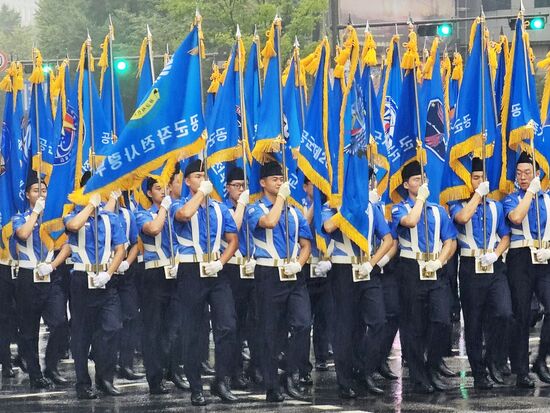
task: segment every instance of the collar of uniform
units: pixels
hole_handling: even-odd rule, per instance
[[[272,207],[273,205],[273,204],[266,195],[264,195],[261,200],[261,201],[268,209]]]
[[[520,188],[516,193],[523,198],[525,195],[527,191],[524,190]],[[538,197],[543,197],[546,192],[547,191],[539,191],[538,193]]]
[[[404,202],[409,204],[412,208],[415,204],[415,201],[409,196]],[[425,205],[428,206],[432,206],[437,205],[432,202],[428,201],[426,201]]]
[[[208,206],[212,206],[216,201],[210,197],[208,199]],[[186,197],[183,199],[182,200],[182,204],[184,204],[188,202],[191,198],[193,196],[189,195],[191,196]],[[200,208],[204,208],[201,202],[199,209]]]
[[[159,208],[154,204],[153,203],[149,210],[152,213],[158,213],[159,209]]]
[[[231,199],[228,198],[224,200],[224,204],[229,208],[227,209],[231,209],[235,210],[236,208],[236,204],[235,206],[231,200]]]

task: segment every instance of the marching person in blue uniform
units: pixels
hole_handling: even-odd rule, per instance
[[[25,191],[30,206],[25,212],[16,214],[12,219],[17,252],[19,263],[19,271],[16,282],[16,305],[20,335],[21,353],[27,364],[31,388],[46,388],[50,386],[50,380],[59,385],[67,383],[66,379],[59,374],[57,367],[67,327],[67,318],[61,277],[54,271],[67,257],[66,251],[59,254],[57,258],[53,260],[53,251],[49,251],[41,239],[39,229],[39,218],[45,206],[45,199],[47,195],[47,187],[44,182],[39,182],[36,174],[30,173]],[[39,334],[41,317],[47,323],[50,332],[45,355],[46,368],[43,376],[39,361]]]
[[[165,394],[169,392],[163,382],[164,370],[169,370],[171,353],[169,332],[172,317],[170,312],[171,300],[176,287],[177,268],[174,253],[178,251],[171,246],[170,242],[175,240],[175,235],[170,233],[170,227],[168,223],[170,207],[172,203],[170,195],[165,194],[165,190],[152,177],[147,180],[147,195],[153,204],[149,210],[141,210],[136,213],[136,219],[140,237],[143,243],[145,270],[142,287],[146,296],[141,308],[143,320],[143,342],[142,349],[144,363],[150,394]]]
[[[255,302],[254,275],[255,264],[254,255],[254,248],[252,233],[249,228],[247,236],[247,225],[245,219],[247,206],[249,202],[249,190],[244,191],[245,181],[243,169],[239,167],[234,167],[228,172],[226,183],[228,195],[225,203],[234,219],[238,230],[239,246],[234,255],[225,266],[224,271],[229,280],[234,300],[237,319],[236,344],[234,356],[236,369],[232,376],[231,385],[233,389],[243,389],[247,388],[243,366],[243,360],[241,349],[243,342],[247,340],[250,350],[249,375],[254,379],[258,361],[257,336],[254,330],[256,314]],[[250,259],[246,260],[247,255]]]
[[[434,387],[439,391],[446,390],[447,386],[438,372],[438,367],[446,349],[440,344],[446,342],[451,323],[450,316],[450,292],[444,266],[456,249],[456,229],[443,206],[426,201],[429,195],[428,183],[422,184],[421,166],[418,161],[411,161],[402,170],[403,189],[408,198],[392,207],[392,224],[397,232],[400,249],[400,257],[397,264],[397,270],[401,277],[400,287],[401,325],[406,327],[407,333],[405,337],[410,376],[413,383],[413,391],[419,393],[433,393]],[[427,230],[425,224],[426,218],[424,210],[427,210]],[[429,278],[425,278],[424,267]],[[429,237],[426,241],[426,231]]]
[[[278,375],[278,361],[280,328],[288,327],[290,335],[287,348],[287,365],[284,385],[289,396],[299,399],[304,397],[299,384],[299,368],[307,363],[308,357],[306,353],[311,321],[310,303],[305,280],[301,272],[310,255],[312,236],[307,222],[299,210],[291,206],[284,211],[286,199],[290,196],[290,184],[284,181],[281,165],[274,161],[263,164],[260,169],[260,184],[263,190],[263,196],[248,209],[248,222],[254,238],[256,264],[255,273],[258,314],[258,329],[260,333],[261,362],[266,392],[266,401],[271,402],[281,402],[285,399],[280,390],[280,383]],[[285,214],[288,214],[288,234],[286,229]],[[287,235],[289,252],[287,256]]]
[[[360,250],[359,246],[338,229],[332,219],[336,211],[325,204],[322,214],[324,230],[330,235],[332,248],[329,247],[332,265],[329,276],[331,281],[335,312],[333,349],[340,397],[344,399],[351,399],[357,397],[353,384],[354,373],[360,382],[365,384],[369,392],[382,395],[383,390],[376,385],[373,376],[380,362],[380,346],[385,320],[384,298],[380,278],[380,268],[376,266],[390,250],[393,242],[389,227],[380,209],[369,202],[365,212],[369,219],[368,233],[364,234],[368,240],[369,250],[367,254]],[[370,255],[374,250],[375,238],[383,241],[374,254]]]
[[[92,345],[95,365],[95,381],[97,388],[108,395],[116,396],[122,393],[113,385],[117,346],[117,335],[122,327],[122,317],[120,299],[117,293],[115,283],[110,281],[124,259],[126,238],[117,215],[99,208],[100,196],[94,193],[85,207],[76,206],[73,212],[64,218],[65,225],[72,254],[71,258],[74,268],[71,275],[70,292],[71,334],[71,349],[75,367],[77,397],[81,399],[97,399],[97,393],[93,390],[88,370],[88,353]],[[88,171],[82,178],[80,184],[84,185],[91,175]],[[97,241],[95,234],[96,223],[93,215],[97,211]]]
[[[312,252],[307,264],[304,266],[303,273],[306,280],[311,305],[312,317],[312,327],[313,333],[312,338],[315,361],[315,371],[327,371],[328,367],[327,362],[329,358],[329,346],[331,343],[331,336],[333,324],[332,320],[334,311],[332,293],[327,275],[330,261],[325,261],[319,267],[319,251],[316,244],[315,233],[315,226],[313,220],[313,185],[311,181],[305,177],[303,186],[307,197],[304,201],[304,215],[309,225],[312,236],[311,246]],[[311,363],[307,362],[306,371],[301,372],[301,383],[313,384],[310,373],[312,369]],[[307,354],[310,353],[311,340],[308,340]],[[311,269],[312,263],[314,266],[313,273]]]
[[[178,294],[183,307],[185,334],[184,370],[191,387],[191,401],[193,405],[200,406],[206,405],[200,372],[201,362],[199,341],[200,335],[200,326],[203,321],[205,305],[209,304],[212,310],[216,360],[216,378],[211,387],[211,392],[227,402],[234,402],[239,399],[230,391],[230,377],[234,371],[232,367],[234,352],[236,324],[235,306],[227,278],[222,270],[238,248],[237,228],[228,208],[223,204],[207,198],[212,190],[212,183],[206,180],[202,161],[198,159],[188,164],[184,172],[185,181],[190,193],[188,197],[174,202],[170,208],[179,249]],[[207,212],[209,217],[210,233],[207,233]],[[222,239],[228,244],[222,252]]]
[[[511,237],[510,248],[506,259],[508,268],[507,275],[511,293],[513,314],[514,314],[511,330],[510,357],[512,371],[517,377],[516,386],[530,388],[534,387],[534,381],[529,375],[529,336],[531,299],[534,292],[544,308],[544,319],[541,330],[538,354],[532,369],[544,383],[550,383],[550,375],[546,362],[546,357],[550,351],[550,265],[548,261],[550,257],[550,220],[548,216],[550,209],[550,194],[541,190],[540,175],[538,163],[535,170],[531,156],[527,152],[522,152],[516,164],[516,181],[519,189],[506,197],[503,201],[504,212],[511,226]],[[539,246],[539,234],[543,244]],[[540,228],[537,224],[540,217]],[[536,204],[537,197],[539,210]]]
[[[510,229],[506,221],[501,203],[485,198],[489,192],[489,181],[483,181],[483,161],[479,158],[472,158],[471,184],[474,191],[470,199],[450,203],[450,213],[458,231],[458,242],[460,249],[459,284],[464,320],[464,328],[467,354],[474,378],[474,387],[480,389],[489,389],[494,386],[487,374],[488,369],[493,380],[500,385],[504,383],[497,366],[505,351],[503,346],[512,314],[512,307],[505,264],[502,260],[502,254],[507,250],[510,243]],[[476,272],[476,261],[483,267],[492,267],[492,272],[485,274]],[[483,331],[487,332],[485,348],[485,357],[483,357]]]
[[[134,358],[136,332],[139,313],[139,307],[138,292],[136,278],[138,247],[138,233],[135,216],[131,209],[118,205],[118,217],[124,233],[128,241],[125,245],[125,249],[127,254],[117,270],[116,287],[120,298],[123,318],[123,326],[119,336],[119,343],[118,347],[119,353],[119,368],[118,373],[119,377],[129,380],[137,380],[143,378],[143,375],[135,373],[133,368]],[[107,203],[104,207],[106,211],[117,213],[117,203],[121,196],[121,191],[112,191]]]

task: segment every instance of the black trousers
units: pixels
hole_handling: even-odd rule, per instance
[[[385,320],[385,315],[383,293],[379,276],[376,272],[371,273],[370,281],[353,282],[352,264],[333,264],[329,277],[331,283],[334,300],[335,317],[334,322],[334,338],[333,347],[338,386],[348,388],[353,386],[353,369],[358,370],[362,374],[369,375],[374,372],[380,361],[380,342]]]
[[[449,284],[445,271],[445,267],[437,272],[437,280],[420,280],[419,267],[416,260],[399,257],[396,271],[400,278],[400,299],[401,305],[400,328],[404,328],[406,332],[404,337],[407,350],[407,359],[409,363],[411,381],[429,383],[428,368],[435,368],[447,351],[446,345],[440,343],[447,343],[451,326],[450,315],[450,297]],[[427,353],[427,360],[424,358]]]
[[[474,378],[486,374],[487,363],[496,363],[503,358],[506,350],[505,346],[508,327],[512,317],[512,308],[510,291],[506,277],[506,266],[500,259],[493,264],[494,274],[475,274],[475,258],[467,257],[460,257],[459,277],[460,281],[460,295],[464,317],[466,350]],[[483,358],[483,332],[486,332],[486,354]]]
[[[116,287],[121,303],[123,326],[119,333],[119,364],[121,368],[133,368],[134,355],[136,340],[136,333],[139,314],[139,299],[136,276],[137,266],[133,264],[124,274],[120,274],[115,275]]]
[[[11,277],[11,267],[6,265],[0,264],[0,363],[7,369],[11,364],[10,342],[15,338],[14,334],[17,330],[17,318],[15,302],[15,282]]]
[[[234,374],[238,374],[243,368],[243,361],[241,353],[241,345],[245,339],[248,343],[251,356],[250,365],[254,366],[257,364],[258,350],[258,346],[257,342],[258,336],[255,330],[257,315],[255,289],[255,284],[253,279],[241,279],[239,265],[227,264],[224,268],[225,273],[229,281],[235,305],[236,315],[236,343],[234,355]]]
[[[320,278],[310,278],[310,265],[308,264],[303,267],[303,273],[306,278],[306,283],[311,305],[311,310],[313,337],[312,338],[314,354],[316,362],[326,362],[329,357],[328,351],[332,336],[334,307],[331,287],[328,277]],[[308,372],[312,370],[312,365],[308,362],[304,370]],[[308,338],[307,354],[309,359],[311,342]],[[311,336],[311,329],[307,336]]]
[[[400,312],[399,293],[399,278],[395,270],[396,260],[392,259],[384,268],[380,276],[384,299],[384,304],[386,317],[381,340],[381,361],[384,361],[389,355],[396,335],[399,327],[399,316]]]
[[[115,368],[117,346],[117,335],[122,327],[122,314],[120,300],[113,281],[109,282],[105,289],[88,289],[87,273],[79,271],[73,271],[71,275],[70,292],[71,299],[70,303],[71,319],[71,349],[74,361],[76,376],[76,388],[86,388],[91,386],[91,381],[88,370],[88,356],[91,345],[95,364],[96,377],[112,382]]]
[[[16,295],[18,322],[20,337],[21,353],[27,364],[30,379],[34,380],[42,377],[42,373],[39,360],[39,349],[38,345],[39,339],[40,321],[42,317],[49,328],[49,337],[45,355],[46,369],[56,369],[63,350],[63,344],[66,336],[67,322],[65,297],[62,287],[61,278],[55,272],[51,274],[51,283],[34,283],[33,278],[33,270],[20,268],[16,283]]]
[[[193,263],[180,263],[178,273],[178,284],[177,291],[183,311],[183,322],[185,327],[184,346],[185,350],[184,357],[184,370],[190,384],[192,391],[202,391],[201,368],[200,327],[204,320],[204,311],[206,303],[210,305],[213,323],[216,365],[216,378],[223,378],[232,374],[232,359],[234,355],[236,323],[235,307],[229,283],[223,270],[214,278],[200,278],[199,264]]]
[[[287,373],[299,372],[300,366],[306,365],[308,359],[307,348],[307,342],[311,324],[311,314],[310,303],[305,280],[302,274],[297,274],[297,281],[280,281],[277,268],[257,265],[255,271],[255,283],[258,311],[258,324],[257,328],[260,332],[261,341],[259,345],[262,370],[266,391],[279,390],[279,383],[277,371],[278,367],[278,356],[280,349],[278,345],[281,328],[288,329],[289,337],[287,349]]]
[[[142,341],[142,346],[143,360],[146,371],[146,377],[150,387],[154,387],[162,382],[164,370],[170,369],[170,357],[171,353],[170,330],[173,320],[171,302],[176,290],[176,280],[170,279],[166,279],[163,267],[145,270],[142,279],[142,295],[148,299],[143,300],[141,309],[143,322]]]
[[[540,333],[539,356],[545,358],[550,350],[550,264],[532,264],[529,248],[509,249],[506,260],[507,264],[507,276],[511,294],[513,315],[513,320],[511,330],[510,357],[513,372],[519,375],[527,375],[529,368],[529,336],[531,305],[531,299],[534,293],[544,308],[544,319]]]

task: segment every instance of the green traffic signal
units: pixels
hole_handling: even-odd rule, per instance
[[[530,23],[529,28],[532,30],[540,30],[544,29],[545,25],[545,21],[542,17],[538,17],[530,20]]]
[[[120,72],[125,72],[128,68],[128,63],[124,60],[120,60],[116,62],[115,66],[117,71]]]
[[[451,35],[452,35],[453,29],[453,28],[452,24],[448,23],[444,23],[437,26],[437,34],[441,37],[447,37]]]

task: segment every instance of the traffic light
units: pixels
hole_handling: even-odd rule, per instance
[[[453,27],[451,23],[444,23],[437,26],[437,34],[441,37],[447,37],[452,35],[453,31]]]
[[[448,37],[452,35],[453,31],[453,27],[452,23],[447,22],[439,24],[435,24],[419,25],[417,28],[417,34],[420,36],[433,36]]]
[[[127,71],[128,67],[128,63],[124,60],[117,60],[115,64],[116,70],[121,73],[123,73]]]
[[[526,31],[527,30],[543,30],[545,27],[547,19],[546,16],[535,16],[537,17],[524,18]],[[511,18],[513,19],[509,19],[509,23],[511,30],[515,30],[516,22],[516,18]]]

